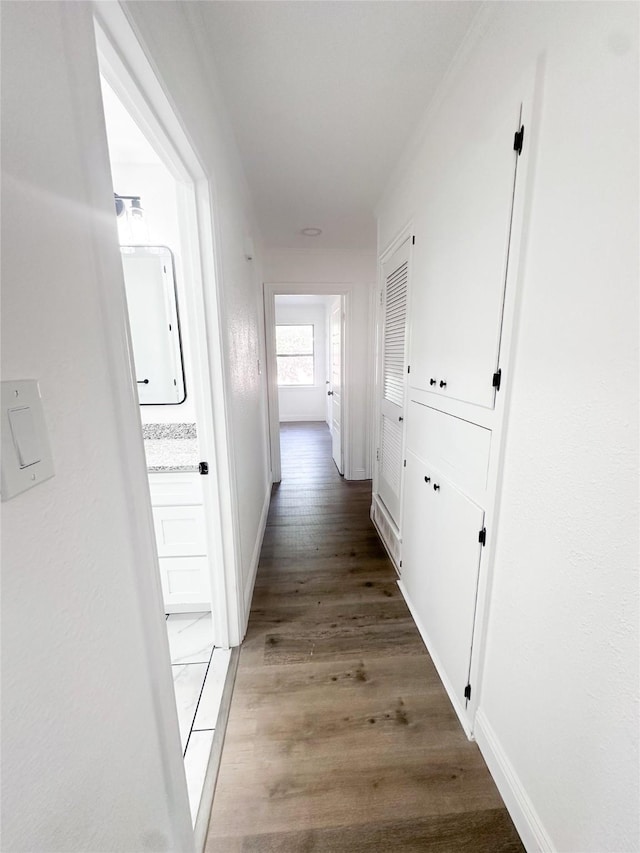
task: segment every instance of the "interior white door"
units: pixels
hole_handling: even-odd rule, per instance
[[[479,533],[484,527],[484,511],[457,489],[432,466],[424,463],[408,450],[406,472],[402,580],[419,622],[431,654],[447,686],[464,707],[470,665],[481,548]]]
[[[415,222],[416,242],[412,257],[412,313],[420,321],[420,334],[412,336],[410,386],[492,408],[496,399],[492,376],[498,367],[504,297],[518,156],[513,138],[520,126],[521,94],[517,86],[508,97],[496,103],[490,92],[464,116],[459,140],[451,140],[446,160],[436,166],[428,200]]]
[[[383,266],[382,324],[380,426],[377,491],[380,498],[395,523],[399,525],[403,462],[402,456],[406,374],[405,346],[409,265],[409,239],[407,239]]]
[[[332,307],[330,317],[330,361],[331,375],[329,395],[331,400],[331,421],[332,455],[337,468],[340,474],[344,473],[342,445],[342,372],[343,358],[342,354],[343,340],[342,328],[343,316],[342,297],[338,297]]]

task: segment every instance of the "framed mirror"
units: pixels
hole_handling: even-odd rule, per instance
[[[173,253],[167,246],[120,246],[121,252],[139,399],[140,405],[178,405],[186,401],[186,388]]]

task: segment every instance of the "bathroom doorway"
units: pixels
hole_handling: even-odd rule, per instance
[[[229,604],[226,577],[225,542],[228,536],[222,522],[219,487],[220,459],[227,452],[217,413],[224,410],[222,384],[216,372],[215,323],[205,324],[210,312],[204,287],[209,253],[201,247],[213,229],[205,211],[208,186],[194,156],[183,145],[179,151],[165,123],[158,122],[145,94],[120,57],[117,43],[96,20],[96,33],[118,236],[128,308],[131,352],[140,410],[140,440],[144,444],[148,474],[148,496],[156,534],[158,583],[161,594],[146,606],[161,609],[166,624],[167,646],[157,651],[171,668],[177,718],[195,840],[205,837],[221,745],[219,713],[230,692]],[[215,276],[209,268],[210,279],[215,299]]]

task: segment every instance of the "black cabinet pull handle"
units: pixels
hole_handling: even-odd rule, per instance
[[[437,380],[435,378],[431,378],[430,381],[430,385],[432,386],[436,384]]]
[[[328,391],[327,394],[329,396],[333,396],[334,391]]]
[[[441,380],[439,384],[441,388],[442,388],[446,387],[447,383],[445,380]]]
[[[403,422],[403,420],[404,420],[402,416],[399,416],[398,419],[399,422]]]
[[[431,480],[432,479],[428,476],[425,476],[424,479],[425,483],[429,483]]]
[[[436,483],[434,483],[433,487],[434,491],[436,491],[440,490],[440,485]]]
[[[143,380],[137,380],[137,384],[149,384],[150,379],[145,379]]]

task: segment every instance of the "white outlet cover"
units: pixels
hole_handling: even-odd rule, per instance
[[[2,381],[1,386],[1,448],[2,452],[1,465],[1,497],[4,502],[54,476],[53,462],[38,382],[34,380],[19,380],[15,381]]]

